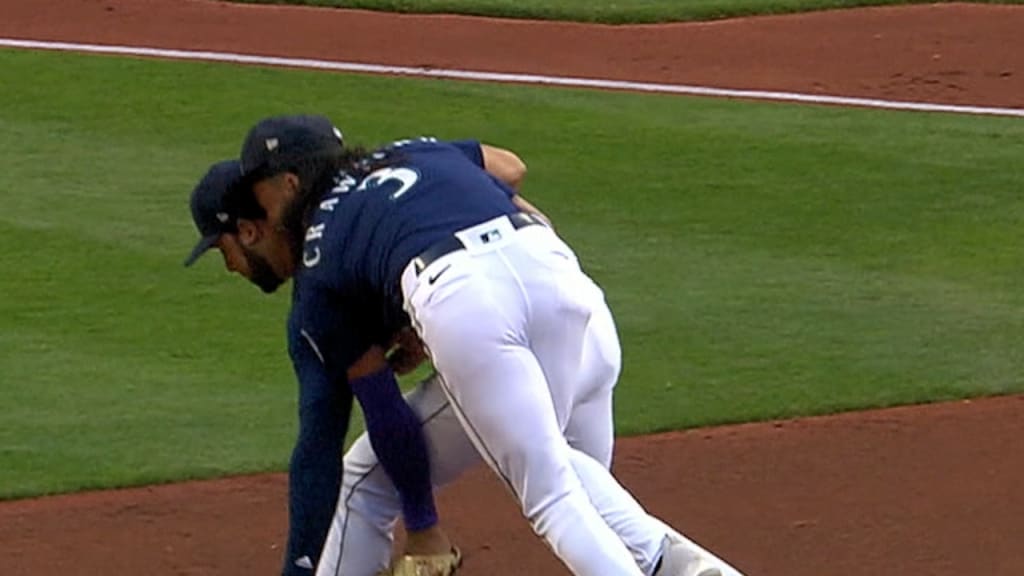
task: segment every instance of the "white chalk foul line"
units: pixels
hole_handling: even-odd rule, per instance
[[[457,79],[478,81],[624,90],[631,91],[808,103],[900,110],[1000,116],[1024,117],[1024,109],[936,104],[929,103],[771,91],[728,89],[698,86],[539,75],[484,72],[454,69],[394,66],[297,58],[274,57],[221,52],[163,49],[126,46],[23,40],[0,38],[0,47],[4,47],[152,57],[171,59],[236,63],[377,74]]]

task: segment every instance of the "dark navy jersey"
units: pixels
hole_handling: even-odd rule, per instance
[[[323,196],[306,232],[305,244],[294,287],[293,321],[303,337],[316,345],[330,370],[342,372],[370,346],[407,321],[401,309],[400,274],[410,261],[433,244],[462,229],[518,210],[511,201],[514,191],[485,171],[479,142],[473,141],[442,142],[429,137],[396,142],[377,151],[375,157],[388,165],[368,174],[340,174],[331,190]]]
[[[431,245],[458,230],[516,210],[510,200],[515,192],[484,171],[481,145],[475,141],[444,142],[424,138],[397,142],[378,151],[375,160],[384,160],[389,166],[365,175],[339,174],[333,189],[324,196],[307,231],[302,262],[294,279],[291,311],[288,324],[289,351],[299,383],[299,435],[291,458],[289,488],[290,527],[283,575],[309,574],[294,562],[304,557],[315,560],[324,544],[336,501],[341,473],[340,463],[324,454],[340,454],[348,423],[354,394],[345,379],[347,368],[373,344],[381,345],[409,321],[402,310],[399,277],[406,264]]]

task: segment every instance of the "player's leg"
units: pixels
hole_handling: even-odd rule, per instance
[[[587,489],[594,506],[601,512],[602,516],[619,535],[631,550],[644,573],[659,576],[692,576],[701,574],[704,570],[717,569],[721,576],[742,576],[736,569],[659,519],[648,514],[640,504],[598,462],[577,450],[572,457],[573,466]],[[652,532],[658,535],[657,545],[652,547],[649,542]],[[663,562],[662,570],[654,573],[659,561]]]
[[[494,364],[499,370],[490,374],[497,386],[512,392],[499,395],[493,393],[500,388],[488,389],[465,386],[463,375],[444,373],[458,413],[481,453],[518,499],[523,514],[574,574],[581,576],[614,575],[638,575],[637,564],[619,536],[608,527],[592,504],[571,462],[572,449],[560,434],[546,391],[535,382],[543,381],[543,375],[527,350],[520,349],[520,358],[513,361],[510,353]]]
[[[401,513],[399,496],[386,473],[380,466],[364,432],[346,453],[341,491],[334,519],[317,568],[317,576],[374,576],[388,567],[391,558],[394,528]],[[447,485],[462,473],[480,462],[479,456],[450,407],[436,377],[429,377],[406,396],[406,400],[421,419],[431,462],[431,478],[435,486]]]
[[[351,574],[361,576],[373,576],[386,569],[390,562],[394,527],[400,512],[400,504],[397,493],[388,480],[386,474],[378,464],[365,432],[352,446],[345,455],[342,485],[333,521],[317,566],[317,576],[334,576],[338,574]]]
[[[515,279],[508,277],[508,269],[501,255],[491,254],[476,258],[463,254],[437,264],[450,266],[437,284],[419,283],[408,273],[402,282],[409,309],[440,373],[454,408],[480,452],[518,499],[524,516],[574,574],[581,576],[642,575],[629,550],[594,509],[570,461],[571,449],[564,438],[544,373],[530,349],[526,346],[525,325],[529,312]],[[581,321],[565,316],[563,322]],[[430,266],[422,274],[429,277]]]
[[[621,353],[613,320],[601,290],[583,274],[575,260],[564,255],[572,252],[548,230],[539,229],[524,235],[524,260],[519,267],[524,284],[530,292],[533,318],[530,329],[531,346],[540,360],[552,390],[552,397],[564,403],[558,409],[564,416],[563,434],[576,450],[571,452],[572,463],[591,501],[605,522],[625,544],[644,573],[650,574],[660,554],[665,531],[612,476],[610,469],[614,439],[612,404],[612,394],[619,374]],[[567,318],[581,318],[578,323]]]
[[[614,442],[612,395],[621,367],[621,350],[613,318],[600,288],[582,272],[575,254],[551,229],[537,226],[520,230],[517,237],[519,245],[510,250],[519,275],[527,291],[535,298],[529,331],[530,346],[537,356],[550,385],[560,424],[570,445],[588,454],[606,466],[610,466]],[[579,320],[566,322],[567,317]]]
[[[575,387],[576,392],[565,429],[565,435],[571,446],[591,456],[606,468],[611,467],[614,444],[613,392],[621,370],[621,348],[612,315],[602,299],[595,298],[592,311],[583,335],[584,343],[578,369],[574,375],[577,380]]]
[[[616,532],[631,551],[644,573],[651,575],[666,550],[674,565],[665,564],[658,576],[696,575],[707,569],[718,569],[723,575],[738,576],[738,572],[724,562],[645,511],[635,499],[609,472],[613,439],[612,393],[619,374],[621,353],[612,315],[599,288],[564,256],[568,248],[560,241],[544,238],[548,231],[539,229],[532,236],[539,246],[530,251],[536,260],[528,266],[530,270],[544,270],[542,281],[553,281],[562,287],[572,287],[554,294],[557,301],[550,304],[559,310],[580,307],[586,310],[589,318],[581,334],[574,333],[576,325],[564,322],[539,323],[536,332],[545,336],[535,339],[537,349],[547,365],[546,372],[562,379],[551,382],[553,386],[570,386],[574,392],[565,432],[567,437],[579,451],[572,452],[572,463],[591,500],[609,526]],[[583,341],[580,358],[575,357],[576,347],[562,345],[577,338]],[[552,317],[539,314],[539,303],[534,301],[534,314],[539,318]],[[557,302],[566,296],[571,302]]]
[[[625,488],[620,485],[610,473],[614,441],[613,393],[620,371],[621,351],[612,316],[602,298],[595,297],[588,324],[583,335],[584,345],[578,368],[575,373],[577,395],[570,410],[565,432],[566,437],[575,450],[572,454],[573,465],[592,502],[605,521],[623,541],[644,573],[651,574],[661,554],[664,527],[648,514]]]
[[[744,576],[741,572],[708,550],[677,531],[669,525],[664,524],[667,536],[663,550],[664,554],[663,562],[659,570],[652,576],[670,576],[695,574],[699,576]]]

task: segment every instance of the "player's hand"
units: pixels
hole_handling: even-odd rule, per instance
[[[404,550],[405,555],[423,556],[448,554],[453,550],[454,546],[446,532],[439,525],[435,525],[420,531],[411,531],[407,532]]]
[[[387,361],[393,371],[400,376],[410,373],[426,360],[427,356],[422,343],[417,334],[409,326],[398,331],[392,338],[392,350],[388,356]]]
[[[423,531],[413,532],[408,532],[404,555],[397,559],[388,572],[382,573],[388,576],[452,576],[456,574],[461,563],[462,558],[459,549],[453,545],[445,532],[436,525]]]
[[[371,346],[363,356],[362,356],[348,368],[347,375],[348,379],[352,380],[378,372],[386,368],[388,365],[384,350],[378,346]]]

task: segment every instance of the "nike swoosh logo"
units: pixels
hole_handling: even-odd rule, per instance
[[[451,266],[451,264],[448,264],[438,272],[428,278],[428,284],[433,285],[439,277],[445,273]]]

